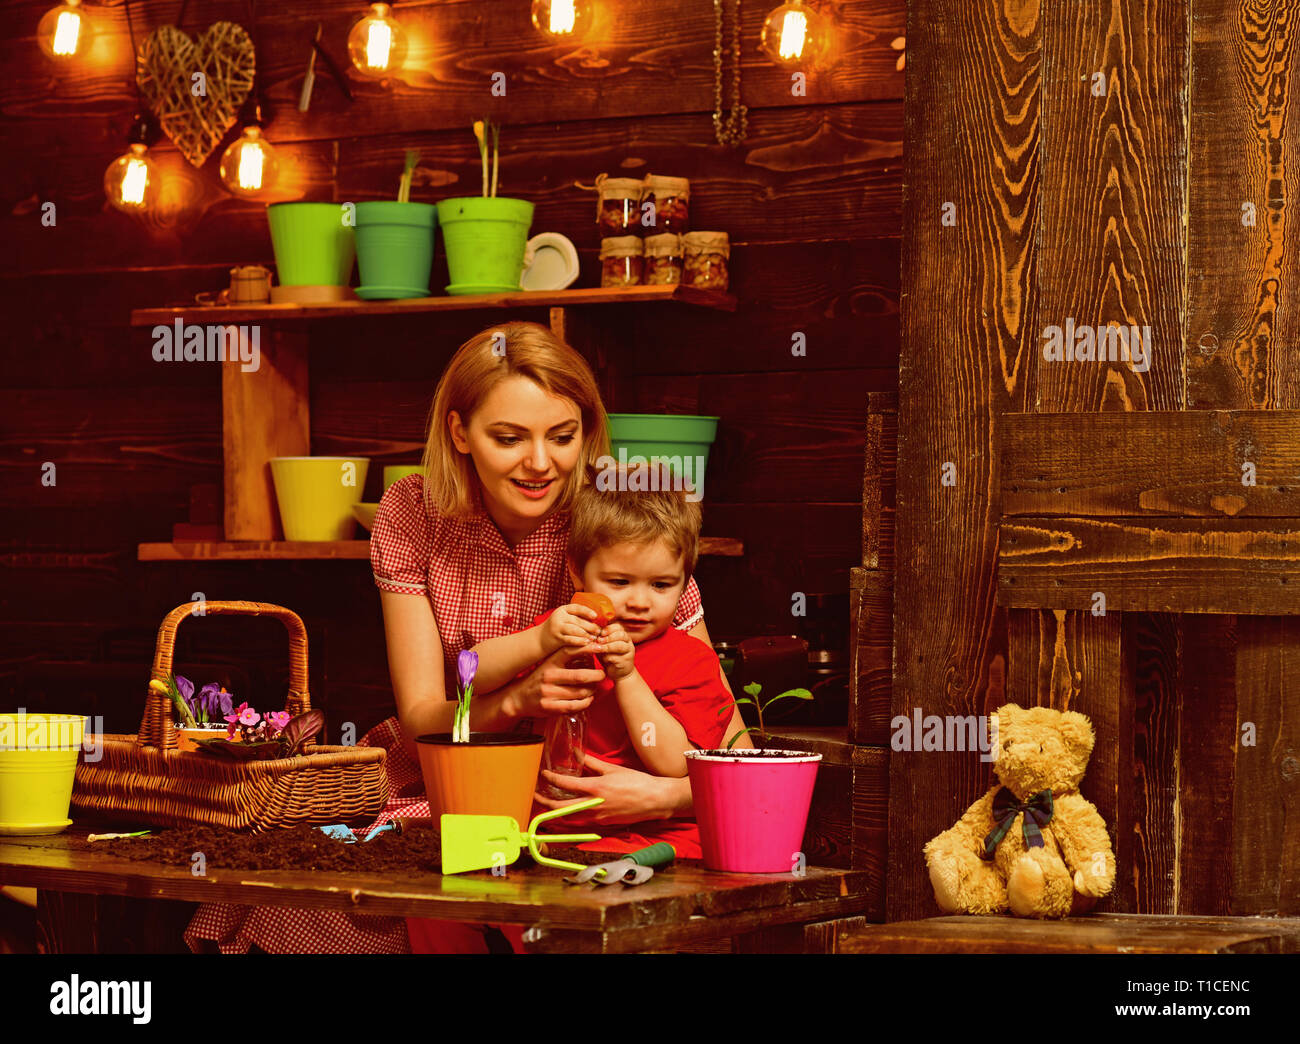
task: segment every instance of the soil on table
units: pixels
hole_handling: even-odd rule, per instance
[[[396,871],[438,873],[441,862],[440,833],[437,829],[423,828],[402,832],[384,831],[367,842],[348,843],[333,839],[314,827],[302,826],[250,834],[219,827],[198,825],[158,829],[148,836],[82,843],[86,848],[126,859],[190,866],[194,852],[202,852],[208,865],[233,869],[264,870],[300,870],[381,873]]]
[[[131,860],[151,861],[159,864],[191,866],[194,852],[202,852],[208,865],[229,869],[280,870],[370,873],[440,873],[441,861],[440,830],[422,826],[401,832],[385,831],[366,842],[349,843],[333,839],[314,827],[302,826],[250,834],[219,827],[196,825],[157,829],[148,836],[91,842],[75,839],[76,846]],[[590,865],[620,857],[607,852],[580,851],[567,845],[543,846],[548,855]],[[536,865],[525,848],[513,866],[520,869]]]

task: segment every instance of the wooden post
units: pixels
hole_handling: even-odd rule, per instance
[[[250,338],[258,330],[259,364],[256,370],[245,372],[239,361],[226,361],[222,369],[224,474],[225,482],[224,509],[225,538],[229,541],[270,541],[283,539],[269,462],[272,457],[309,455],[310,444],[307,334],[277,324],[250,327]]]

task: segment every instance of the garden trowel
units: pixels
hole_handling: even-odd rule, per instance
[[[518,859],[524,846],[540,865],[580,872],[585,865],[551,858],[541,854],[537,845],[547,843],[572,843],[601,840],[599,834],[537,834],[540,823],[602,804],[604,798],[594,797],[580,802],[540,814],[532,819],[527,831],[522,831],[513,816],[446,814],[441,815],[441,873],[451,874],[511,865]]]

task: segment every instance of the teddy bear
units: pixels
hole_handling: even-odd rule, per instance
[[[1105,823],[1094,805],[1078,793],[1095,740],[1091,722],[1082,713],[1039,707],[1028,709],[1007,703],[989,723],[997,784],[973,804],[954,826],[928,841],[923,850],[936,900],[944,913],[987,914],[1010,912],[1019,917],[1058,918],[1087,912],[1114,887],[1115,861]]]

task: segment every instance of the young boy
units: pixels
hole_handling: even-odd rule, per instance
[[[658,471],[658,481],[638,481],[632,469],[623,469],[609,483],[588,483],[579,493],[572,512],[567,558],[574,589],[604,594],[614,603],[615,619],[602,629],[595,624],[596,612],[580,604],[567,604],[537,618],[528,630],[482,642],[474,648],[481,658],[475,686],[488,691],[565,646],[575,654],[595,653],[606,675],[587,711],[586,752],[604,761],[665,776],[686,776],[685,750],[719,747],[730,718],[731,697],[722,681],[718,657],[707,644],[671,625],[678,601],[696,565],[701,512],[682,490],[673,490],[669,472]]]

